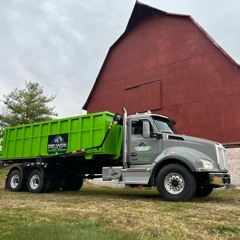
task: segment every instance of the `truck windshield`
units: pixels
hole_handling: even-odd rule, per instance
[[[163,132],[175,134],[176,132],[176,131],[174,127],[175,122],[169,120],[158,116],[152,116],[153,119],[155,124],[158,129],[159,132]]]

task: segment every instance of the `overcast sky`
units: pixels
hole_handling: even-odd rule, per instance
[[[38,1],[32,0],[0,0],[0,99],[3,99],[3,95],[10,93],[15,88],[24,88],[25,80],[39,82],[47,95],[56,95],[53,105],[59,117],[65,117],[82,114],[81,110],[90,92],[110,46],[118,39],[125,29],[135,4],[135,0],[42,0]],[[240,1],[234,0],[210,0],[206,1],[200,0],[142,0],[141,2],[167,12],[191,15],[210,35],[236,62],[240,64]]]

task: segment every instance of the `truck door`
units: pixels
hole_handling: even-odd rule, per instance
[[[129,144],[128,158],[131,164],[137,165],[138,164],[151,164],[157,156],[162,149],[162,140],[154,138],[154,137],[143,138],[143,121],[150,121],[146,119],[147,120],[132,120],[130,123],[131,127],[129,133]],[[153,129],[150,122],[150,131],[153,131]]]

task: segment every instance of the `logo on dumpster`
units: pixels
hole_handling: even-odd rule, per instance
[[[55,135],[50,135],[48,138],[48,153],[59,152],[66,152],[67,150],[68,134],[59,134]]]

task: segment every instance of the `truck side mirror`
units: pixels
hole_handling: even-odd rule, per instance
[[[149,138],[150,136],[150,126],[149,122],[145,121],[143,123],[143,138]]]

